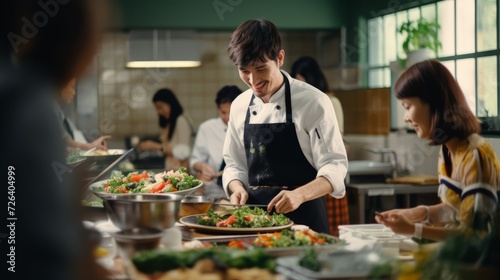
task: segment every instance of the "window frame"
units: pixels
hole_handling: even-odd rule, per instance
[[[497,44],[496,49],[484,51],[478,51],[478,0],[474,0],[475,11],[474,28],[474,34],[475,38],[474,47],[474,52],[465,54],[457,54],[457,0],[453,0],[454,12],[454,55],[440,56],[439,51],[436,60],[443,62],[450,61],[454,61],[454,75],[456,78],[457,72],[457,61],[464,59],[474,59],[475,69],[474,89],[475,103],[475,114],[478,115],[479,104],[478,99],[479,90],[478,73],[478,59],[486,57],[496,57],[496,83],[497,105],[497,116],[487,118],[485,117],[478,117],[482,122],[482,135],[491,135],[500,137],[500,127],[496,127],[497,130],[487,130],[486,128],[493,122],[497,123],[500,122],[500,17],[498,14],[500,10],[500,0],[496,0],[496,38]],[[367,18],[366,25],[367,30],[370,30],[370,20],[380,19],[382,39],[382,51],[383,53],[380,65],[374,65],[370,64],[370,50],[367,54],[367,64],[366,71],[368,87],[391,87],[391,93],[394,81],[390,78],[390,85],[385,84],[384,81],[375,85],[370,85],[370,73],[374,70],[383,70],[390,69],[390,65],[385,64],[386,51],[385,28],[385,17],[388,15],[394,15],[396,22],[396,27],[399,27],[401,23],[397,19],[398,13],[405,12],[407,20],[409,17],[409,11],[418,8],[420,19],[422,16],[422,7],[432,5],[436,15],[435,20],[437,23],[439,19],[438,8],[438,3],[442,1],[423,1],[426,3],[417,3],[413,5],[401,7],[388,12]],[[398,118],[398,115],[391,113],[391,130],[401,130],[401,128],[393,125],[401,120],[392,118]],[[401,37],[395,29],[396,35],[396,56],[399,60],[399,50]],[[409,132],[414,131],[410,128],[406,128]],[[370,38],[367,38],[367,42],[370,43]],[[386,79],[384,72],[383,74],[384,80]],[[395,98],[392,94],[391,100]],[[392,71],[388,74],[392,76]],[[392,105],[390,109],[394,109]],[[369,36],[369,31],[366,36]]]

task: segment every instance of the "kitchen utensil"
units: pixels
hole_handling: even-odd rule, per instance
[[[116,227],[123,229],[139,227],[148,227],[160,229],[166,229],[172,227],[175,223],[178,217],[181,201],[184,197],[180,195],[164,193],[162,194],[144,194],[122,195],[117,195],[107,196],[103,201],[108,217]]]
[[[213,206],[233,207],[237,208],[242,207],[248,206],[249,207],[267,208],[268,205],[262,204],[241,204],[223,203],[213,203]]]
[[[136,227],[122,230],[111,234],[115,239],[118,250],[119,255],[124,259],[128,259],[132,258],[135,253],[142,251],[148,250],[152,250],[157,248],[164,233],[161,229],[146,227]]]
[[[86,190],[90,185],[99,179],[103,176],[115,166],[129,155],[134,149],[132,148],[125,152],[115,160],[106,168],[100,173],[84,185],[84,189]]]

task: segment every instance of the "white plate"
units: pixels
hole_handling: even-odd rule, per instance
[[[380,224],[360,224],[358,225],[342,225],[338,226],[338,229],[352,232],[356,231],[357,232],[392,232],[392,230],[384,225]]]

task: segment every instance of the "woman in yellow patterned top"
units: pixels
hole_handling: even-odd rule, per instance
[[[461,88],[445,66],[435,60],[428,60],[414,65],[407,69],[396,82],[394,90],[396,97],[401,101],[405,111],[405,119],[415,130],[419,138],[430,140],[429,145],[442,145],[438,163],[438,171],[440,183],[439,192],[441,203],[433,206],[420,206],[408,209],[397,209],[384,212],[375,217],[376,221],[391,228],[394,232],[402,234],[412,234],[417,238],[425,238],[435,240],[443,240],[454,232],[471,228],[475,211],[481,211],[492,214],[498,202],[498,193],[500,168],[497,157],[488,142],[478,134],[480,130],[480,124],[469,108]]]

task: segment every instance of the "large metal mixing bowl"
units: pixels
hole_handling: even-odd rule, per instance
[[[103,203],[109,218],[115,226],[123,230],[125,229],[145,227],[155,228],[163,230],[172,227],[176,222],[179,212],[181,201],[185,196],[173,194],[163,194],[159,195],[153,194],[136,194],[132,195],[111,195],[103,199]]]

